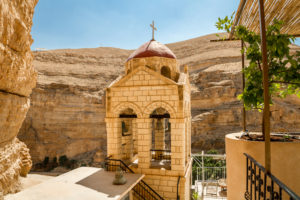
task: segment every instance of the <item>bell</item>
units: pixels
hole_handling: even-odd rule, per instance
[[[124,176],[123,172],[119,166],[115,174],[115,178],[113,182],[114,185],[124,185],[127,181],[125,177]]]
[[[163,129],[162,121],[163,120],[159,118],[158,120],[157,118],[156,129],[159,130]]]
[[[127,129],[126,125],[124,121],[122,121],[122,134],[126,133],[127,131],[128,133],[128,127]]]

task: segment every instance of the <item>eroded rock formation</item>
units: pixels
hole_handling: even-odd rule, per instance
[[[113,48],[96,48],[92,49],[59,50],[40,52],[35,52],[34,68],[39,72],[37,85],[31,97],[31,107],[20,131],[19,138],[29,146],[34,162],[41,162],[46,156],[51,157],[65,155],[69,157],[75,157],[87,152],[106,151],[106,132],[104,120],[105,114],[105,102],[102,101],[104,90],[124,69],[123,65],[132,51]],[[167,45],[176,54],[181,66],[185,64],[189,65],[190,79],[192,86],[192,151],[196,152],[202,149],[224,149],[224,135],[231,132],[241,130],[241,117],[242,105],[237,99],[237,95],[241,93],[241,70],[240,41],[218,42],[210,42],[211,39],[216,39],[216,35],[210,35]],[[276,99],[272,114],[272,131],[300,131],[300,102],[296,99],[291,98],[284,101]],[[248,112],[248,130],[253,131],[260,131],[261,117],[259,112]],[[293,45],[293,49],[299,48]]]
[[[128,55],[127,50],[108,48],[93,49],[63,50],[44,52],[34,52],[35,56],[34,65],[38,72],[38,79],[37,86],[33,91],[31,98],[31,108],[20,131],[19,138],[28,145],[33,161],[38,162],[43,161],[45,157],[53,158],[65,155],[69,158],[81,159],[85,159],[87,151],[93,154],[97,151],[106,151],[106,129],[104,120],[105,114],[104,99],[103,101],[104,88],[121,74],[124,68],[123,63],[126,59]]]
[[[0,160],[0,191],[4,194],[20,190],[19,176],[26,176],[30,169],[32,164],[28,149],[25,144],[16,138],[23,121],[30,106],[30,100],[29,96],[34,86],[35,88],[37,74],[32,65],[33,57],[30,48],[32,41],[30,33],[32,24],[32,19],[35,6],[38,0],[0,0],[0,84]]]

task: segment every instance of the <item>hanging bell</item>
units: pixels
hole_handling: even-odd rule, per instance
[[[127,130],[126,125],[124,121],[122,121],[122,135],[127,132],[128,132],[128,128]]]
[[[158,130],[164,129],[163,128],[162,119],[158,118],[160,119],[157,119],[156,128]]]

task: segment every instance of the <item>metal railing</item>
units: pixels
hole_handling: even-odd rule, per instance
[[[116,170],[120,167],[122,171],[126,172],[127,173],[134,173],[134,171],[126,165],[123,161],[118,159],[106,158],[105,161],[105,169],[108,171],[118,171]]]
[[[264,167],[248,154],[244,153],[246,157],[246,191],[244,196],[246,200],[258,199],[256,200],[263,199],[278,200],[285,199],[296,200],[300,200],[300,197],[291,190],[284,184],[278,179],[270,173],[266,173],[266,171]]]
[[[154,149],[150,149],[151,156],[151,160],[152,159],[156,161],[164,160],[169,161],[171,161],[171,150],[162,150]]]
[[[181,177],[182,176],[179,176],[177,182],[177,200],[180,200],[179,189],[179,185]]]
[[[163,198],[158,194],[148,185],[143,181],[140,181],[133,189],[134,193],[137,197],[138,199],[149,200],[163,200]]]
[[[150,200],[164,200],[162,197],[147,184],[142,180],[132,189],[137,199]],[[129,173],[134,173],[134,171],[129,167],[121,160],[117,159],[113,159],[109,157],[105,159],[105,169],[108,171],[115,171],[120,167],[124,172]]]
[[[207,181],[205,182],[215,181],[221,179],[226,179],[226,167],[198,167],[197,169],[196,176],[196,180]]]
[[[216,182],[220,179],[226,179],[226,162],[225,164],[226,155],[224,154],[204,154],[203,150],[201,154],[192,154],[193,160],[193,183],[199,181],[197,182],[201,181],[202,183],[207,182]],[[225,163],[219,163],[217,168],[216,164],[212,164],[213,160],[215,161],[219,160]],[[212,161],[208,161],[207,159],[208,158]],[[215,167],[209,167],[209,166],[213,166]],[[204,166],[206,165],[210,165],[208,166]]]

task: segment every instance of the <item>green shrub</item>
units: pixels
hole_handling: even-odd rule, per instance
[[[62,166],[66,166],[69,160],[66,155],[62,155],[64,156],[60,156],[59,159],[59,165]]]
[[[49,163],[49,157],[48,156],[44,158],[43,165],[45,168]]]
[[[77,163],[77,161],[73,159],[71,160],[69,160],[69,163],[68,161],[66,167],[69,169],[74,169],[76,167]]]

